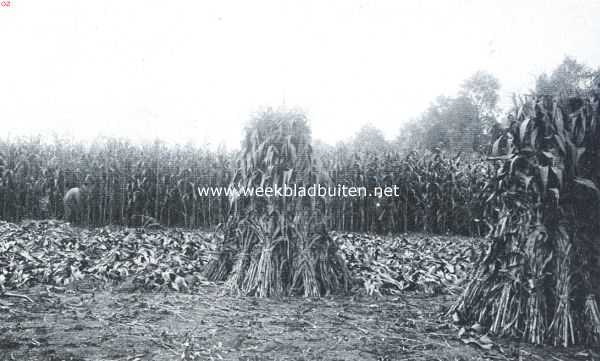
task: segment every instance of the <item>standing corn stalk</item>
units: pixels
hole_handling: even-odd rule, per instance
[[[514,110],[513,123],[505,137],[499,139],[494,145],[495,158],[499,163],[498,172],[486,189],[487,216],[494,225],[491,235],[493,241],[475,276],[453,309],[466,321],[477,322],[488,327],[493,334],[516,336],[535,344],[549,343],[566,346],[577,343],[600,344],[600,320],[597,302],[600,290],[600,193],[598,186],[600,179],[600,96],[596,93],[586,98],[573,98],[556,100],[546,97],[527,98]]]
[[[317,296],[329,293],[346,291],[349,283],[349,275],[344,262],[337,253],[337,246],[324,230],[325,222],[316,222],[316,200],[300,197],[249,197],[239,196],[231,198],[230,216],[224,227],[225,237],[214,258],[207,266],[207,276],[214,280],[226,280],[229,286],[243,294],[263,297],[292,294],[302,294],[306,296]],[[237,171],[231,185],[235,188],[279,187],[290,186],[307,187],[322,180],[323,173],[317,170],[313,161],[309,127],[303,114],[290,111],[269,111],[257,116],[248,127],[237,164]]]

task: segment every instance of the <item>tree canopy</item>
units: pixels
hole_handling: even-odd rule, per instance
[[[536,80],[535,89],[535,94],[557,97],[570,97],[578,95],[583,95],[589,92],[600,77],[600,69],[593,69],[571,57],[566,56],[562,62],[550,74],[544,73],[538,76]]]
[[[478,151],[481,145],[487,142],[484,139],[497,122],[498,116],[499,82],[492,74],[482,71],[478,71],[464,81],[457,97],[439,96],[420,117],[404,126],[398,139],[402,147],[413,149],[423,148],[428,149],[439,148],[454,152],[460,151],[467,152]]]

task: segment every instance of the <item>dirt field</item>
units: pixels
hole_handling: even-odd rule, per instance
[[[564,350],[533,347],[495,340],[492,350],[485,350],[474,344],[466,344],[459,339],[456,326],[441,316],[450,301],[449,296],[397,298],[339,298],[305,299],[300,298],[272,299],[241,298],[225,294],[219,285],[205,283],[193,294],[136,291],[126,285],[103,289],[87,284],[75,284],[65,288],[38,286],[23,291],[33,302],[17,297],[0,297],[0,360],[291,360],[589,360],[595,358],[590,352],[579,349]]]

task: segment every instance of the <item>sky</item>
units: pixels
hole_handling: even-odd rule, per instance
[[[230,148],[238,148],[244,123],[257,111],[266,107],[300,108],[308,114],[315,138],[330,143],[349,138],[367,122],[383,130],[388,140],[396,137],[402,124],[418,116],[439,95],[455,95],[462,81],[478,70],[488,70],[501,81],[501,101],[507,102],[511,93],[532,89],[536,75],[553,70],[567,54],[594,67],[600,66],[600,20],[600,1],[511,1],[343,0],[203,1],[106,0],[98,1],[64,0],[10,0],[10,6],[0,7],[0,124],[3,134],[20,135],[55,132],[85,139],[101,134],[147,141],[158,137],[168,141],[223,144]]]

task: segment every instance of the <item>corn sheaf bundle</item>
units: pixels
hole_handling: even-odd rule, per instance
[[[548,97],[525,98],[515,109],[508,133],[494,144],[494,161],[498,162],[498,171],[485,190],[487,216],[494,225],[491,235],[492,243],[468,287],[453,309],[466,322],[475,322],[488,327],[492,334],[514,336],[535,344],[547,343],[565,346],[580,343],[599,345],[600,319],[598,315],[598,295],[600,287],[600,193],[598,186],[600,179],[600,99],[597,92],[585,98],[552,99]]]
[[[205,274],[211,280],[225,280],[227,285],[241,294],[263,297],[297,294],[312,296],[348,291],[350,277],[343,259],[339,256],[335,242],[329,237],[323,222],[317,222],[319,201],[313,197],[247,197],[233,196],[231,200],[230,215],[224,226],[225,239],[218,247],[216,256],[209,263]],[[327,176],[312,159],[312,149],[310,143],[310,130],[303,114],[292,111],[273,111],[269,110],[258,115],[246,129],[246,134],[237,163],[237,169],[232,182],[233,187],[256,187],[309,186],[316,183],[325,184],[329,181]]]

